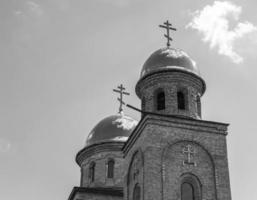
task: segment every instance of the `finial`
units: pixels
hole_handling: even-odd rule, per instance
[[[121,114],[123,110],[123,107],[122,106],[126,104],[123,102],[123,95],[131,95],[127,92],[125,92],[126,88],[122,86],[124,85],[120,84],[117,88],[119,89],[113,89],[113,91],[119,93],[120,95],[121,96],[116,99],[120,102],[119,111],[120,115]]]
[[[159,25],[159,27],[166,29],[167,32],[168,33],[163,35],[167,38],[167,47],[170,47],[170,41],[172,41],[172,38],[170,36],[170,30],[176,31],[176,28],[173,28],[171,22],[170,24],[168,20],[162,24],[165,24],[163,25]]]

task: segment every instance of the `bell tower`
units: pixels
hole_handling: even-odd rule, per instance
[[[136,93],[141,100],[142,111],[147,112],[169,115],[176,115],[199,119],[201,118],[201,97],[205,91],[205,82],[201,77],[198,69],[194,61],[182,50],[168,47],[165,47],[154,52],[146,61],[141,72],[140,78],[136,86]]]
[[[201,97],[204,93],[205,89],[205,83],[200,74],[195,62],[184,51],[170,47],[170,42],[172,39],[170,36],[170,31],[177,31],[168,20],[162,25],[158,26],[167,30],[165,36],[167,40],[167,47],[155,51],[146,61],[143,66],[139,80],[136,86],[136,92],[141,101],[142,112],[149,112],[170,115],[178,115],[193,118],[201,118]]]
[[[165,37],[168,39],[167,46],[158,50],[151,54],[144,64],[140,76],[139,80],[136,85],[136,94],[141,100],[142,119],[134,130],[123,148],[127,170],[126,178],[124,184],[124,196],[125,200],[231,200],[226,140],[228,124],[218,122],[208,121],[201,119],[201,98],[205,91],[206,87],[205,82],[201,76],[195,61],[189,57],[187,53],[180,49],[170,47],[170,37],[168,31]],[[168,20],[163,27],[170,27]]]

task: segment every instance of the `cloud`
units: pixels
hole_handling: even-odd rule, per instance
[[[248,21],[240,22],[239,21],[240,16],[242,12],[242,8],[228,1],[216,1],[211,5],[205,6],[202,10],[198,10],[193,13],[193,18],[191,22],[185,28],[191,28],[197,30],[203,37],[203,41],[209,44],[210,48],[212,49],[216,47],[219,54],[224,55],[230,58],[234,63],[238,64],[243,62],[243,57],[235,51],[235,42],[249,34],[257,31],[257,27]],[[235,25],[233,29],[230,26],[232,21]]]
[[[127,116],[125,116],[122,112],[121,117],[118,118],[113,121],[112,124],[117,125],[118,128],[122,128],[124,130],[132,130],[138,123],[137,121]]]
[[[44,12],[41,6],[33,1],[26,1],[23,6],[23,9],[17,10],[14,11],[14,14],[18,16],[22,16],[31,15],[39,17],[43,15],[44,13]]]
[[[5,153],[9,151],[11,147],[11,145],[7,140],[3,139],[0,138],[0,153]]]
[[[32,1],[27,1],[26,3],[30,11],[34,13],[38,16],[41,16],[43,14],[43,10],[40,5]]]

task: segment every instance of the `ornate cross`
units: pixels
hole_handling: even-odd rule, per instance
[[[166,29],[167,32],[168,33],[163,35],[167,38],[167,47],[171,46],[170,45],[170,41],[172,41],[172,38],[170,36],[170,30],[176,31],[176,28],[173,28],[171,22],[170,24],[168,20],[162,24],[165,24],[163,25],[159,25],[159,27]]]
[[[113,89],[113,91],[119,93],[120,95],[121,96],[116,99],[120,102],[119,110],[119,112],[120,114],[123,110],[122,106],[126,104],[123,102],[123,95],[131,95],[127,92],[125,92],[126,89],[122,84],[117,87],[119,89]]]
[[[195,165],[196,167],[196,164],[193,160],[192,162],[193,158],[193,155],[196,153],[194,149],[191,145],[188,145],[184,147],[182,152],[187,155],[187,160],[183,161],[183,165],[187,164],[191,165]]]

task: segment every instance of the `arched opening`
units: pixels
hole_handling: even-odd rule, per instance
[[[164,110],[165,108],[165,94],[163,90],[159,90],[157,93],[156,98],[157,106],[157,110]]]
[[[146,105],[146,100],[144,96],[141,101],[141,109],[142,111],[146,111],[146,107],[145,109]],[[141,117],[145,116],[144,115],[144,112],[141,112]]]
[[[201,116],[201,102],[200,97],[201,96],[197,95],[197,113],[200,118]]]
[[[194,193],[194,189],[192,185],[186,182],[182,184],[181,187],[181,200],[195,200]]]
[[[186,101],[184,92],[180,91],[177,92],[177,97],[178,109],[181,110],[185,110],[186,108]]]
[[[128,198],[130,200],[135,200],[133,199],[140,200],[138,199],[142,198],[141,191],[142,193],[140,183],[144,182],[143,181],[143,154],[140,149],[139,149],[134,152],[130,162],[129,165],[128,171],[126,178],[127,189],[126,193],[129,195]]]
[[[113,159],[110,159],[107,164],[107,178],[113,178],[114,176],[114,167],[115,163]]]
[[[201,185],[199,180],[195,175],[191,174],[187,174],[183,176],[181,183],[181,200],[201,200]]]
[[[95,162],[93,162],[90,164],[89,171],[89,178],[90,182],[94,182],[95,178]]]
[[[134,188],[133,195],[133,200],[140,200],[140,197],[141,189],[139,185],[140,184],[136,184]]]

